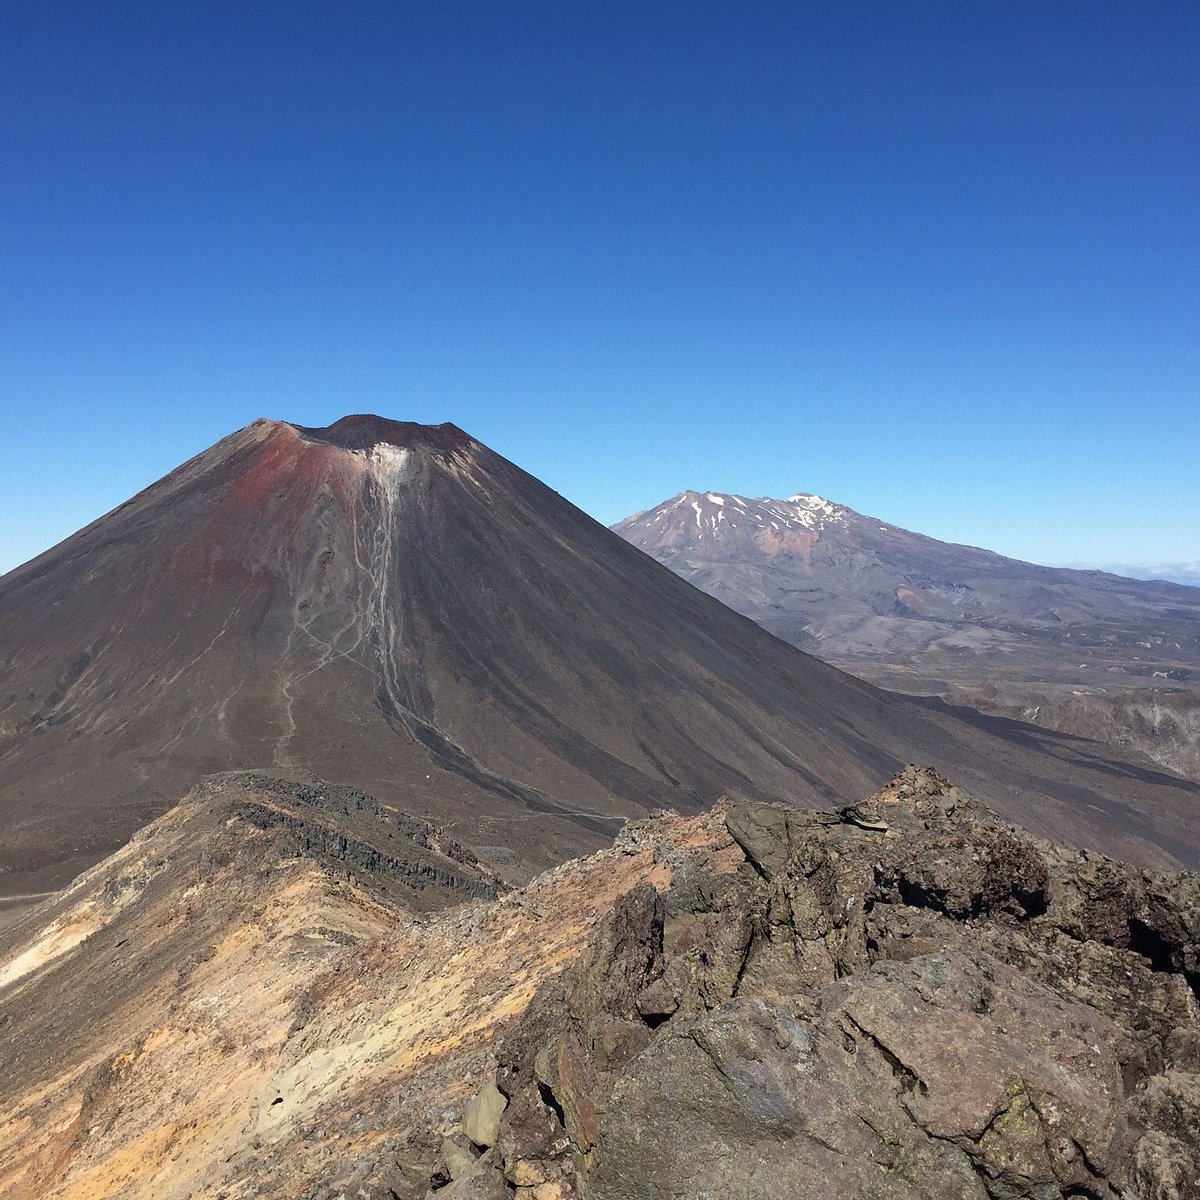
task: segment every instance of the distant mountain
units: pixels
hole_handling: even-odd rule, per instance
[[[783,500],[688,491],[614,526],[615,531],[705,591],[782,637],[863,678],[897,690],[945,696],[1109,740],[1148,753],[1177,770],[1200,773],[1200,590],[1160,581],[1136,581],[1109,573],[1037,566],[971,547],[941,542],[803,492]],[[1081,696],[1103,697],[1103,705],[1091,709]]]
[[[1200,562],[1140,563],[1126,563],[1115,562],[1099,564],[1063,564],[1070,567],[1085,569],[1096,569],[1141,580],[1161,580],[1188,586],[1200,587]]]

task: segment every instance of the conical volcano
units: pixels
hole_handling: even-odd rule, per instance
[[[0,822],[0,885],[11,894],[53,888],[110,850],[205,773],[259,767],[350,784],[449,827],[453,835],[515,877],[607,840],[622,820],[665,805],[692,812],[723,794],[824,805],[865,795],[910,759],[934,763],[1025,825],[1143,862],[1195,862],[1200,789],[1077,739],[881,692],[789,647],[688,584],[453,425],[426,426],[353,415],[321,430],[262,419],[226,438],[119,508],[0,581]]]

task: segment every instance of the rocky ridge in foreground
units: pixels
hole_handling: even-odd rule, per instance
[[[222,814],[223,850],[197,875],[195,839],[169,837],[171,813],[118,864],[121,878],[153,863],[180,876],[173,897],[146,889],[103,926],[103,946],[82,946],[0,990],[4,1058],[21,1044],[26,1065],[68,1030],[49,1013],[48,997],[66,1000],[98,953],[128,982],[121,1000],[79,1027],[73,1066],[30,1073],[0,1063],[0,1190],[11,1196],[291,1197],[432,1200],[655,1200],[711,1197],[1050,1198],[1089,1197],[1196,1200],[1200,1147],[1200,877],[1150,872],[1037,840],[1006,824],[933,771],[909,768],[864,804],[822,813],[730,801],[699,817],[665,815],[627,825],[614,848],[564,865],[507,894],[421,914],[372,894],[369,873],[342,878],[343,864],[307,859],[298,843],[272,843],[282,832]],[[176,933],[203,918],[209,956],[168,977],[146,945],[173,906]],[[141,942],[137,964],[121,963],[122,938]],[[107,890],[102,869],[87,886]]]

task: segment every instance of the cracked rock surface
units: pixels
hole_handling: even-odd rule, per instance
[[[800,1197],[959,1198],[1152,1197],[1191,1200],[1200,1195],[1200,1065],[1195,953],[1200,926],[1200,886],[1195,875],[1153,875],[1037,841],[1002,823],[933,771],[909,768],[867,803],[831,814],[760,805],[730,806],[725,824],[747,861],[719,877],[686,859],[666,890],[630,892],[586,957],[539,1008],[537,1000],[501,1052],[501,1083],[510,1093],[498,1169],[541,1185],[517,1196],[582,1196],[600,1200],[683,1200],[737,1195],[771,1200]]]
[[[1041,841],[1009,825],[932,770],[909,767],[865,802],[824,813],[728,800],[696,818],[665,814],[627,825],[612,848],[562,865],[513,890],[444,837],[357,792],[251,776],[201,790],[12,931],[0,948],[0,1194],[19,1200],[120,1196],[125,1200],[727,1200],[959,1200],[1200,1200],[1200,877],[1150,872]]]

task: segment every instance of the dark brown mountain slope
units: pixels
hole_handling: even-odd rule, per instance
[[[1075,839],[1139,861],[1197,861],[1197,787],[1107,756],[1093,744],[939,705],[894,698],[802,654],[693,588],[460,430],[351,416],[324,430],[261,420],[225,439],[110,514],[0,581],[0,863],[5,891],[26,894],[58,885],[114,847],[206,772],[259,767],[307,770],[432,819],[514,877],[606,840],[622,819],[666,804],[693,812],[723,792],[811,805],[864,795],[907,760],[930,760],[1035,830]]]
[[[943,543],[805,493],[781,500],[687,491],[614,527],[617,532],[701,588],[781,637],[862,678],[899,691],[937,695],[1141,752],[1171,769],[1200,779],[1200,588],[1029,564],[973,547]]]

